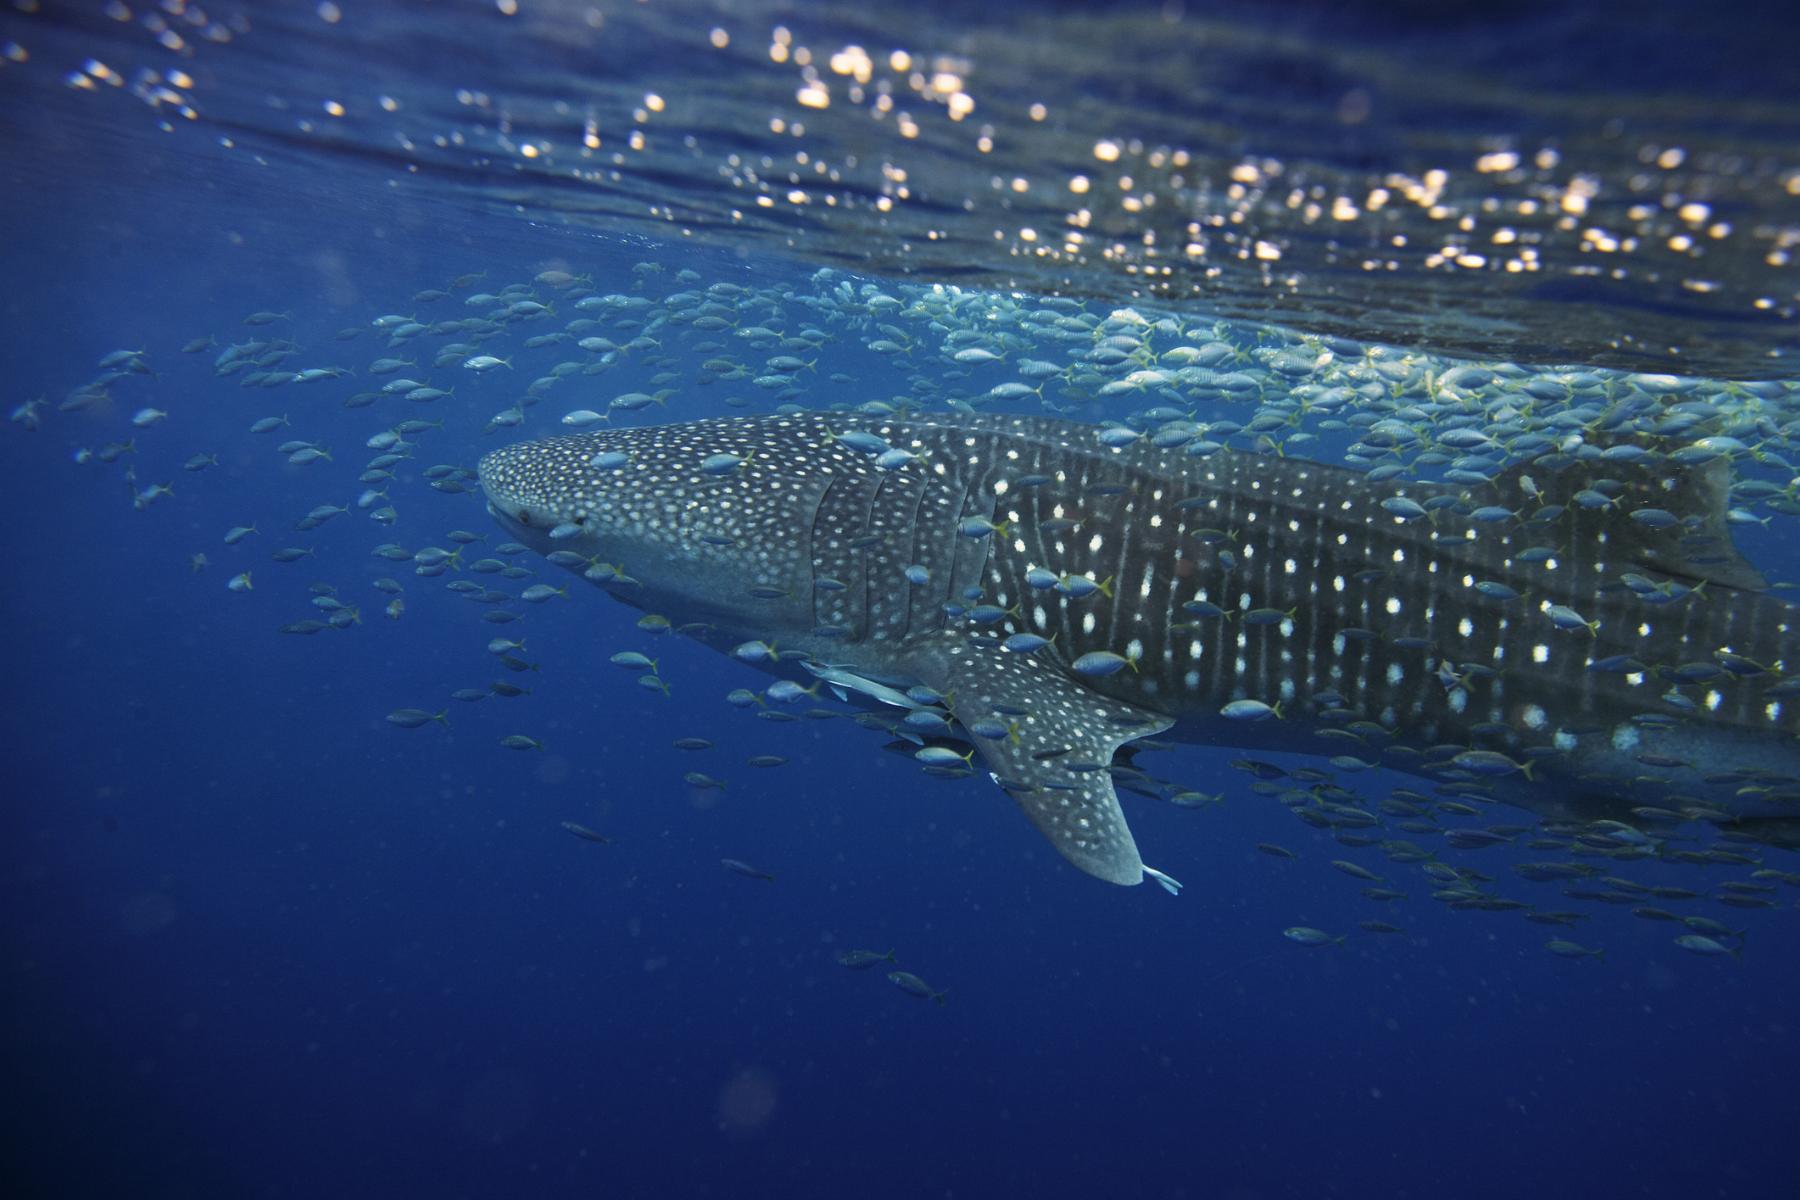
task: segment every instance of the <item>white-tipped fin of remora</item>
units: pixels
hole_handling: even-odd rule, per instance
[[[1145,864],[1142,869],[1146,875],[1153,879],[1166,891],[1172,895],[1179,895],[1183,886],[1180,882],[1167,874]]]
[[[830,684],[841,697],[843,688],[860,693],[892,706],[915,710],[925,707],[897,689],[867,678],[845,668],[811,660],[803,660],[801,664],[805,670]]]

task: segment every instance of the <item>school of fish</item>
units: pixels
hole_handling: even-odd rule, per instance
[[[1735,957],[1744,935],[1708,911],[1790,908],[1800,874],[1784,855],[1800,838],[1800,771],[1789,771],[1800,691],[1782,595],[1732,545],[1800,515],[1800,390],[1790,381],[1734,381],[1438,358],[1423,352],[1189,317],[1177,310],[863,279],[829,268],[795,283],[759,284],[643,261],[623,272],[552,266],[516,282],[462,274],[335,332],[297,312],[263,310],[178,346],[116,349],[61,397],[25,400],[10,411],[15,430],[82,438],[72,462],[146,521],[177,491],[206,489],[209,472],[303,472],[320,502],[300,514],[222,513],[217,541],[191,552],[195,584],[286,606],[280,635],[367,636],[373,609],[395,622],[433,591],[464,597],[499,677],[385,714],[396,729],[426,731],[456,723],[455,705],[529,696],[531,609],[586,599],[566,582],[543,580],[528,553],[632,604],[658,563],[598,553],[575,524],[489,543],[483,510],[496,485],[471,451],[554,433],[574,435],[583,473],[640,477],[636,487],[780,488],[757,437],[712,447],[675,469],[654,457],[660,431],[735,414],[810,430],[876,488],[943,469],[945,449],[904,435],[917,425],[974,433],[1031,420],[1100,461],[1175,463],[1193,485],[1157,509],[1128,471],[1072,481],[1019,467],[982,485],[1032,502],[956,510],[941,553],[905,552],[845,516],[840,557],[812,565],[804,639],[769,628],[732,629],[721,651],[776,678],[757,687],[750,668],[721,664],[727,708],[772,722],[852,719],[941,779],[991,773],[1056,841],[1029,775],[1068,747],[1005,759],[1036,712],[998,702],[977,713],[919,675],[887,680],[832,653],[832,640],[891,617],[1021,661],[1055,661],[1086,695],[1131,699],[1076,769],[1155,801],[1201,811],[1223,800],[1146,769],[1166,722],[1135,688],[1205,691],[1214,743],[1309,753],[1307,766],[1238,758],[1245,785],[1346,849],[1333,864],[1384,914],[1417,889],[1453,909],[1511,912],[1552,929],[1579,924],[1597,903],[1670,925],[1674,945],[1698,956]],[[1229,475],[1243,495],[1311,479],[1370,496],[1385,562],[1269,561],[1279,508],[1208,512],[1198,481]],[[1516,800],[1552,786],[1553,756],[1593,730],[1542,727],[1551,699],[1532,679],[1633,698],[1605,728],[1607,810]],[[1174,597],[1179,621],[1154,633],[1084,614],[1124,611],[1114,592],[1177,586],[1131,561],[1103,570],[1100,510],[1113,530],[1179,521],[1180,568],[1202,582]],[[727,622],[652,608],[636,618],[637,642],[606,649],[624,687],[652,704],[669,692],[652,649],[662,635],[717,643]],[[1440,629],[1412,606],[1443,601],[1382,591],[1411,546],[1448,546],[1470,573],[1448,584],[1468,603]],[[370,582],[300,582],[294,567],[344,539],[361,541],[392,570]],[[1733,765],[1701,759],[1683,732],[1732,725],[1755,750]],[[1589,554],[1575,593],[1541,583],[1595,537],[1622,549],[1610,566]],[[1006,546],[1076,546],[1061,568],[1019,560],[1016,580],[1000,573]],[[327,408],[367,415],[362,447],[314,434]],[[794,602],[789,583],[747,579],[735,585],[744,610]],[[1533,853],[1500,879],[1466,856],[1503,843]],[[1282,648],[1295,637],[1316,656],[1356,657],[1366,671],[1349,680]],[[543,751],[524,716],[493,731],[498,748]],[[673,547],[695,564],[729,552],[738,532]],[[196,397],[229,391],[244,414],[234,434]],[[1632,879],[1642,863],[1689,865],[1691,885]],[[1451,643],[1480,624],[1505,654],[1458,655]],[[1295,925],[1283,936],[1305,948],[1341,945],[1344,934]],[[1384,766],[1416,777],[1373,793],[1355,776]],[[730,780],[671,767],[671,785],[718,791]],[[1195,674],[1233,656],[1248,687]],[[942,1004],[944,993],[897,969],[895,987]],[[1557,936],[1547,952],[1583,960],[1600,951]],[[726,872],[766,883],[776,873],[727,858]],[[1057,847],[1083,870],[1098,870],[1065,831]],[[894,958],[857,950],[839,961],[859,970]],[[565,821],[578,840],[606,845],[606,834]],[[709,741],[685,735],[673,749],[705,756]],[[1662,642],[1650,630],[1677,625],[1700,634]],[[1369,917],[1361,930],[1391,936],[1404,927]],[[1312,742],[1258,741],[1301,726]],[[768,752],[747,765],[780,769],[788,756]]]

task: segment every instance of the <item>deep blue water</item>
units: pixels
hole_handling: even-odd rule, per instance
[[[8,1192],[34,1196],[986,1195],[1228,1197],[1795,1196],[1795,893],[1766,913],[1697,908],[1747,930],[1741,961],[1683,954],[1668,928],[1601,905],[1573,932],[1432,904],[1423,881],[1371,859],[1413,895],[1378,907],[1327,864],[1346,852],[1249,788],[1230,751],[1183,747],[1156,767],[1227,801],[1195,812],[1126,797],[1137,840],[1187,891],[1109,888],[1069,869],[985,780],[937,782],[846,719],[773,724],[724,703],[725,692],[767,681],[694,643],[637,629],[637,613],[588,588],[526,612],[530,696],[456,705],[446,694],[500,676],[473,607],[368,550],[388,537],[354,511],[299,542],[283,528],[313,505],[353,497],[362,441],[400,414],[449,418],[424,440],[420,462],[468,462],[502,441],[557,431],[553,412],[485,437],[480,424],[513,394],[498,375],[468,381],[431,411],[338,408],[336,391],[245,392],[178,347],[196,336],[242,337],[245,312],[286,310],[312,361],[341,354],[330,338],[466,271],[503,284],[563,262],[622,289],[638,260],[759,286],[806,279],[804,264],[417,209],[371,188],[294,177],[305,204],[283,205],[281,180],[219,177],[176,188],[147,148],[4,196],[6,403],[67,393],[108,350],[144,347],[157,374],[116,383],[113,403],[4,431],[8,758],[3,843]],[[496,537],[476,495],[442,495],[397,486],[395,541],[414,547],[459,527]],[[72,462],[73,450],[129,435],[128,415],[150,403],[172,415],[139,436],[138,483],[173,480],[174,496],[135,512],[118,466]],[[306,615],[310,582],[329,581],[363,604],[363,624],[309,638],[275,634]],[[886,951],[948,995],[939,1007],[834,962],[851,946]],[[290,468],[247,425],[280,413],[335,452],[332,463]],[[1554,886],[1504,878],[1529,853],[1505,846],[1454,860],[1500,876],[1505,892],[1552,903]],[[621,648],[655,656],[672,694],[656,696],[606,660]],[[393,729],[382,716],[399,707],[450,708],[448,728]],[[1281,938],[1293,924],[1352,932],[1344,947],[1303,948]],[[406,584],[405,616],[385,621],[370,581],[388,574]],[[816,372],[871,370],[859,346],[827,346]],[[1606,951],[1604,960],[1563,960],[1542,945],[1562,932]],[[684,397],[681,419],[724,413],[719,389]],[[1757,557],[1775,578],[1800,570],[1765,534]],[[1627,872],[1646,881],[1693,882],[1692,872],[1647,863]],[[727,856],[775,873],[771,884],[720,871]],[[269,551],[316,543],[318,558],[279,566]],[[697,793],[681,780],[692,769],[724,779],[725,791]],[[571,839],[562,820],[601,828],[613,845]],[[512,732],[543,739],[542,754],[499,749]],[[1353,928],[1378,915],[1406,929],[1383,938]],[[222,465],[194,475],[178,464],[204,449]],[[219,541],[238,522],[263,531],[237,548]],[[716,743],[698,754],[669,747],[684,734]],[[613,393],[640,382],[627,365],[605,381]],[[771,771],[743,765],[755,753],[790,759]],[[1295,862],[1257,853],[1258,841],[1291,847]],[[344,362],[377,354],[366,335]]]

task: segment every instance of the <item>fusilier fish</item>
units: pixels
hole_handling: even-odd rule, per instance
[[[940,1006],[944,1004],[947,991],[936,990],[917,975],[904,971],[895,971],[888,974],[889,981],[903,992],[920,999],[928,999]]]
[[[415,729],[434,722],[448,727],[447,709],[434,713],[426,710],[414,708],[401,708],[388,713],[386,719],[389,723],[404,729]]]
[[[864,970],[882,963],[892,963],[896,961],[893,949],[882,955],[872,951],[852,949],[841,954],[836,958],[840,965],[852,970]]]

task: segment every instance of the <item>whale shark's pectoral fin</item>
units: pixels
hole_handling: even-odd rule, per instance
[[[1116,884],[1135,885],[1143,880],[1146,870],[1118,802],[1109,769],[1115,749],[1126,742],[1163,731],[1173,723],[1169,718],[1101,695],[1085,687],[1055,661],[1009,652],[988,639],[974,641],[958,636],[942,645],[942,687],[960,724],[974,732],[973,740],[997,783],[1013,797],[1037,828],[1070,863],[1089,874]],[[1002,736],[983,736],[1004,729]]]

